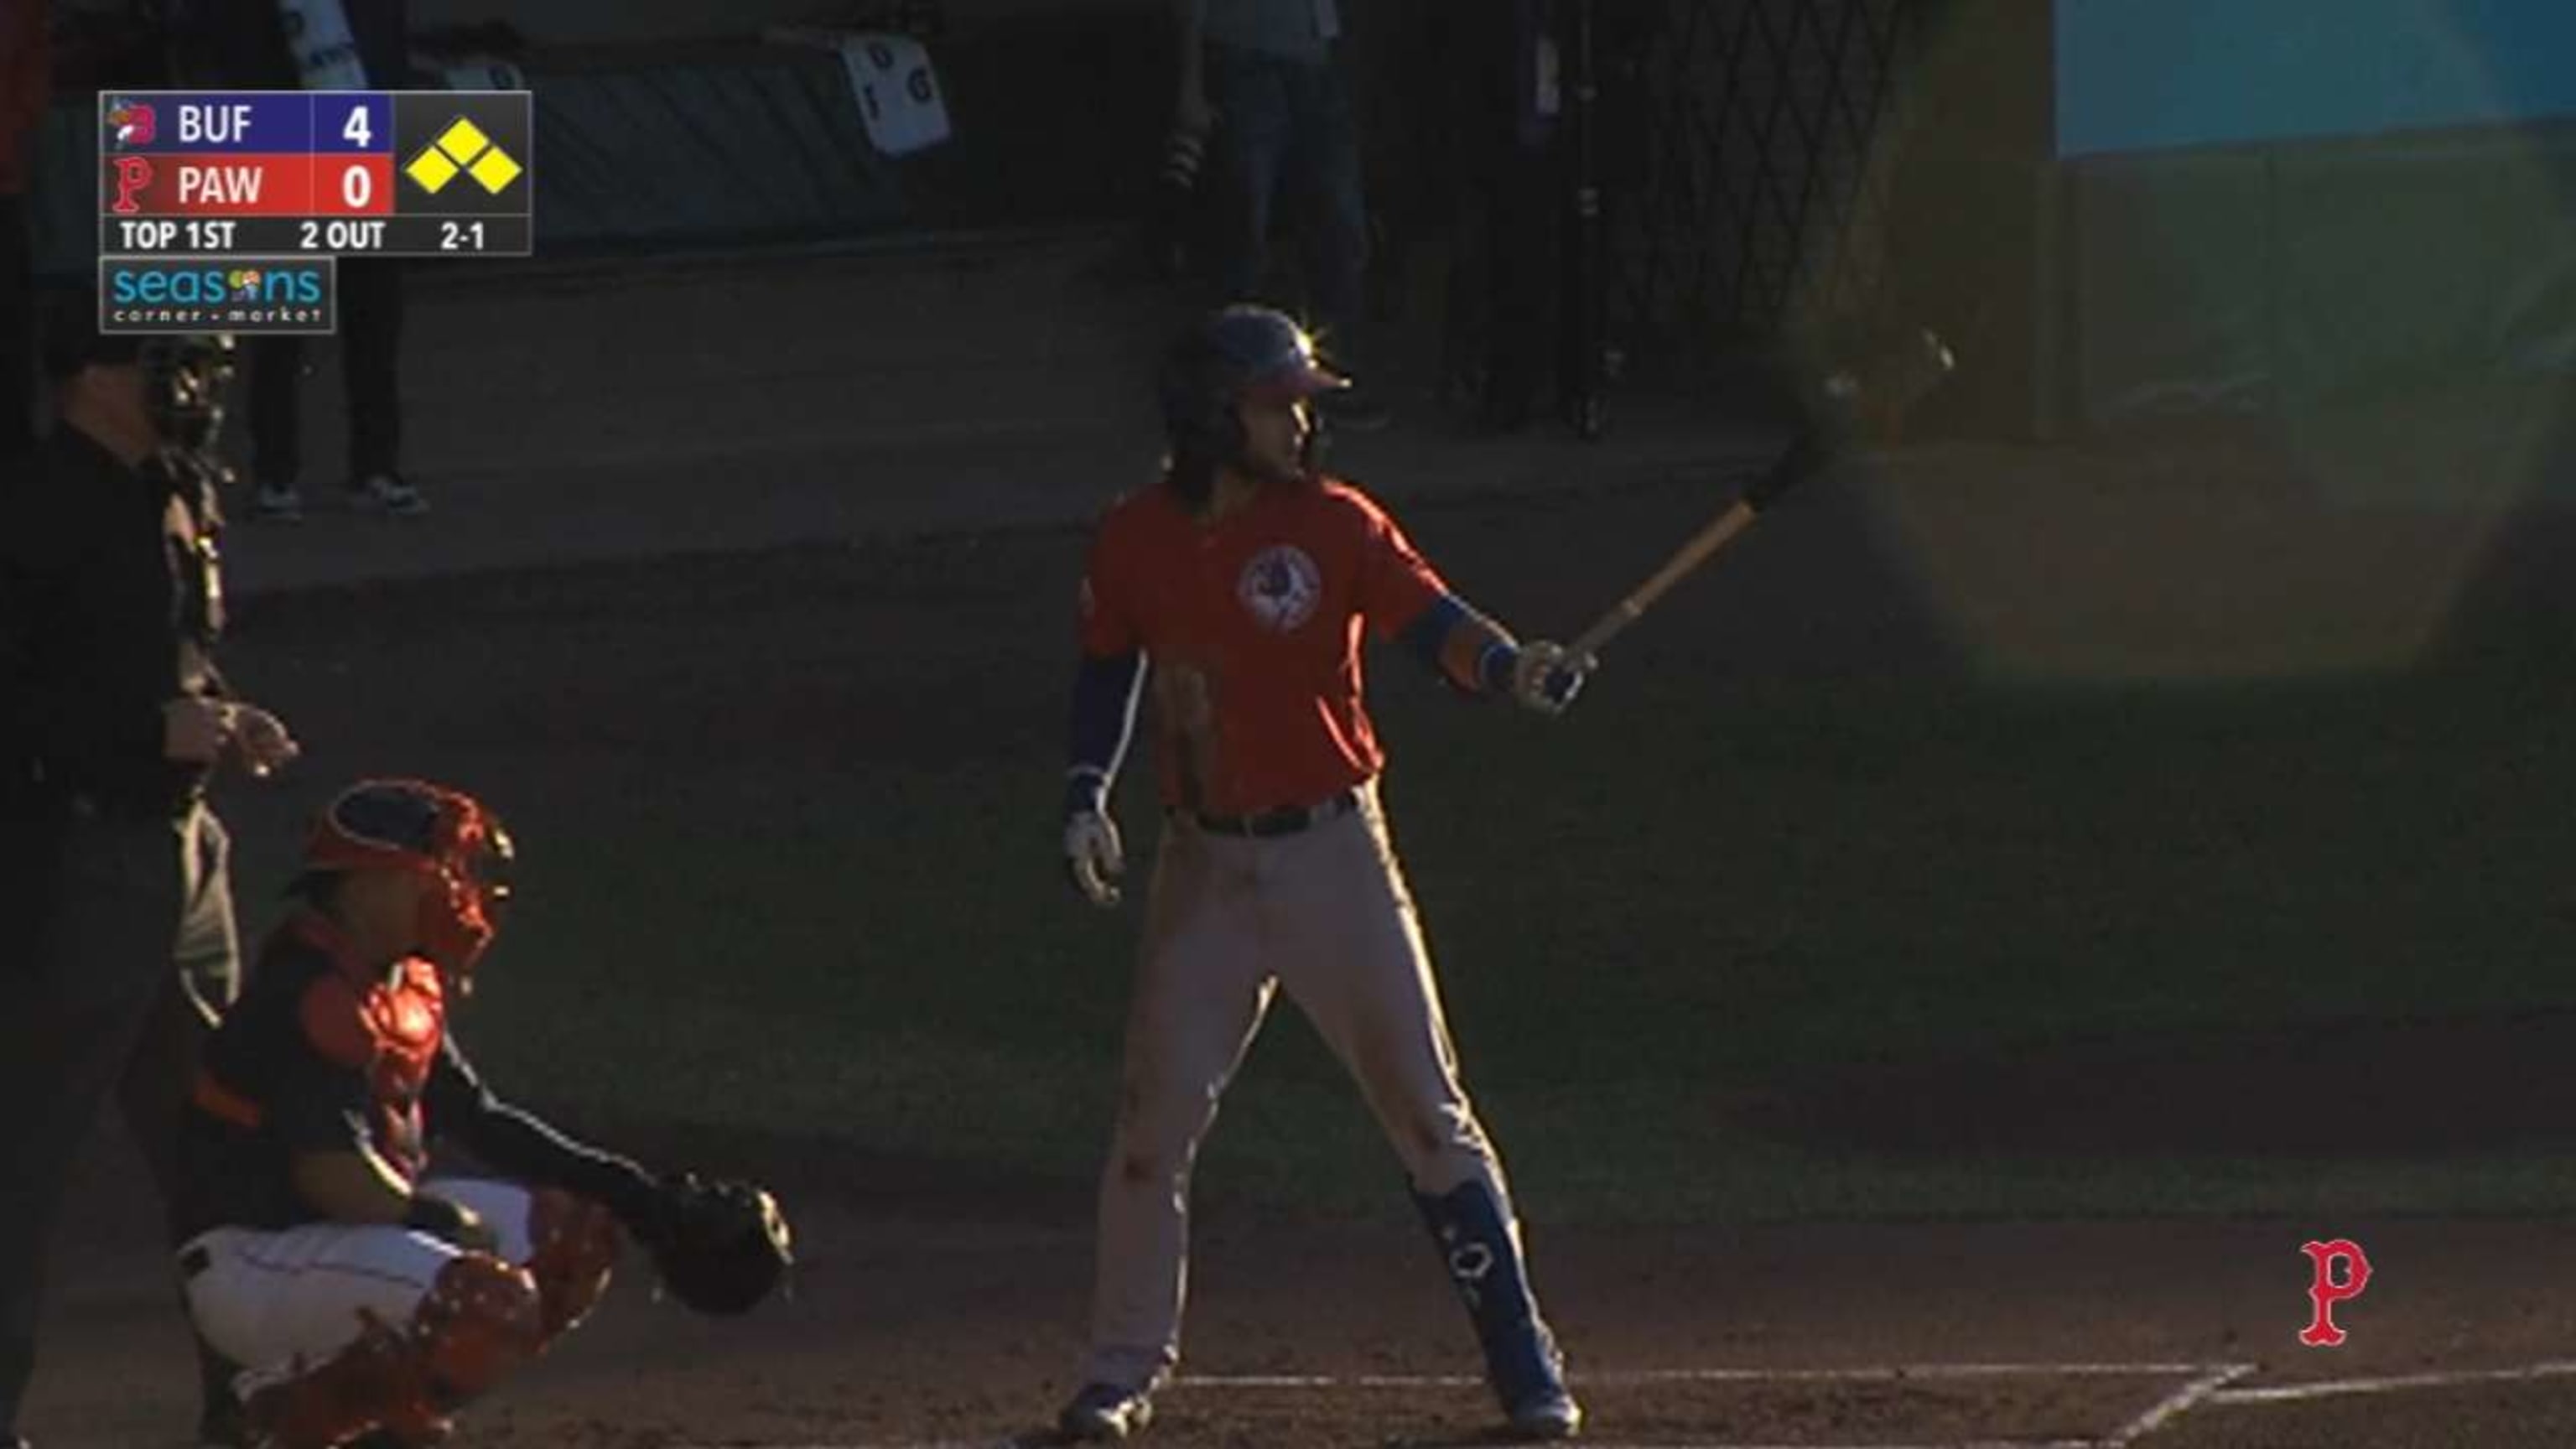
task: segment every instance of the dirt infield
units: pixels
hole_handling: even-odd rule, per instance
[[[2128,1446],[2156,1449],[2292,1449],[2295,1445],[2556,1447],[2576,1428],[2576,1365],[2562,1361],[2576,1321],[2560,1287],[2576,1269],[2576,1224],[2497,1222],[1863,1224],[1734,1229],[1589,1229],[1533,1222],[1532,1253],[1592,1412],[1589,1440],[1612,1446]],[[825,1155],[797,1176],[804,1259],[793,1298],[731,1325],[695,1320],[627,1277],[589,1325],[469,1419],[456,1442],[471,1449],[674,1449],[679,1446],[895,1446],[1036,1444],[1079,1351],[1089,1252],[1078,1218],[1054,1224],[919,1216],[923,1204],[989,1198],[979,1186],[845,1174]],[[1424,1446],[1487,1443],[1493,1423],[1464,1326],[1413,1226],[1401,1219],[1302,1225],[1218,1210],[1201,1221],[1187,1377],[1167,1393],[1151,1442],[1176,1446]],[[99,1206],[68,1232],[44,1367],[26,1425],[47,1449],[156,1449],[184,1444],[191,1374],[131,1155],[108,1134],[85,1165],[79,1201]],[[2338,1311],[2346,1346],[2310,1350],[2294,1340],[2309,1315],[2302,1241],[2323,1232],[2359,1239],[2377,1270],[2367,1294]]]

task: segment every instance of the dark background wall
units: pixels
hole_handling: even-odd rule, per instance
[[[2560,0],[2373,0],[2335,12],[2351,27],[2379,18],[2387,35],[2341,35],[2322,67],[2356,48],[2438,51],[2422,75],[2307,77],[2298,93],[2336,103],[2263,120],[2256,71],[2206,64],[2185,21],[2255,23],[2279,10],[2151,0],[1591,0],[1600,86],[1592,148],[1606,224],[1595,293],[1608,344],[1638,356],[1805,355],[1894,324],[1934,324],[1971,363],[1938,404],[1951,428],[2010,435],[2178,414],[2258,414],[2305,400],[2435,384],[2562,374],[2576,367],[2576,120],[2537,115],[2504,122],[2321,135],[2305,115],[2369,116],[2353,89],[2385,86],[2384,121],[2486,99],[2546,112],[2546,96],[2509,78],[2499,16],[2576,29]],[[510,6],[415,0],[421,28],[485,20],[500,8],[532,44],[522,58],[540,108],[539,226],[548,252],[877,236],[1135,218],[1148,201],[1173,84],[1164,0],[945,0],[932,49],[957,131],[949,145],[897,159],[869,147],[834,55],[760,38],[768,24],[886,14],[889,4],[553,0]],[[1437,253],[1459,236],[1458,149],[1440,128],[1461,58],[1421,39],[1461,20],[1460,0],[1348,0],[1375,189],[1392,244]],[[38,241],[49,272],[87,269],[92,153],[85,96],[71,94],[47,134]],[[2058,25],[2068,12],[2171,41],[2175,91],[2207,90],[2177,118],[2155,84],[2121,71],[2115,87]],[[2408,38],[2453,12],[2482,19],[2427,47]],[[2230,138],[2171,145],[2225,119]]]

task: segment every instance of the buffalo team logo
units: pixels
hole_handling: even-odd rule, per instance
[[[157,129],[156,111],[153,105],[117,96],[109,101],[105,114],[105,119],[114,149],[121,150],[148,145],[156,139]]]
[[[1321,594],[1320,572],[1310,556],[1292,545],[1275,545],[1260,552],[1248,562],[1238,582],[1238,599],[1266,629],[1282,634],[1294,631],[1313,615]]]

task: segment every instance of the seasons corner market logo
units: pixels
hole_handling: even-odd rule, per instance
[[[117,332],[329,331],[334,321],[335,265],[330,258],[122,258],[100,259],[101,330]]]

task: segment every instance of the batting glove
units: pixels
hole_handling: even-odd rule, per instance
[[[1064,827],[1063,848],[1068,874],[1075,888],[1093,905],[1104,909],[1116,906],[1122,897],[1118,881],[1124,870],[1123,849],[1117,827],[1105,812],[1094,810],[1075,813],[1068,818]]]
[[[1590,672],[1597,666],[1597,660],[1589,656],[1575,658],[1561,645],[1543,640],[1522,643],[1512,669],[1511,694],[1526,708],[1551,716],[1563,713],[1580,691]]]

